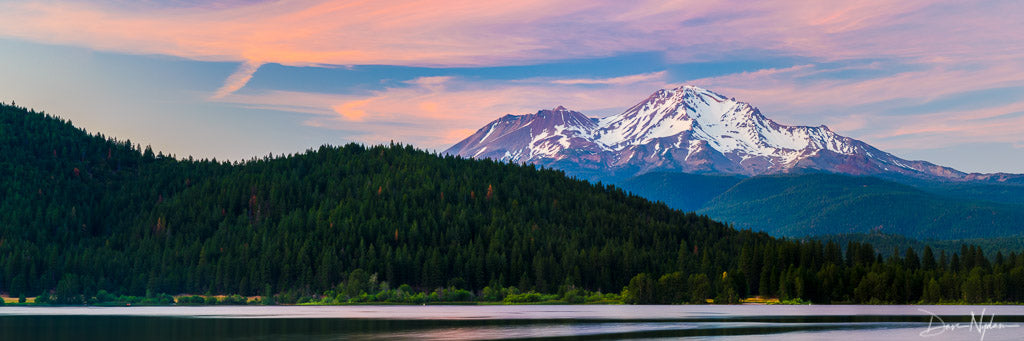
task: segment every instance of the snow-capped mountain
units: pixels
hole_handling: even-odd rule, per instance
[[[782,125],[767,118],[755,107],[698,87],[684,86],[674,89],[662,89],[620,114],[597,119],[560,107],[527,115],[507,115],[490,123],[443,153],[466,157],[485,158],[520,163],[531,163],[564,170],[570,174],[595,179],[601,178],[612,179],[632,176],[653,171],[675,171],[691,173],[727,173],[751,175],[813,171],[822,171],[855,175],[893,175],[932,179],[966,180],[977,176],[922,161],[908,161],[873,147],[861,141],[839,135],[824,126],[815,127]]]

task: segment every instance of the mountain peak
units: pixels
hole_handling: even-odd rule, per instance
[[[591,120],[583,114],[576,111],[572,111],[560,105],[550,110],[540,110],[534,115],[526,115],[532,117],[539,124],[546,127],[551,127],[561,125],[591,125]]]
[[[659,101],[694,102],[704,102],[711,101],[720,102],[729,101],[736,102],[735,99],[731,100],[724,96],[713,91],[709,90],[693,85],[686,84],[674,88],[666,89],[661,89],[653,93],[646,101],[656,100]]]
[[[697,86],[688,84],[684,84],[677,87],[672,90],[679,91],[687,91],[702,92],[706,92],[707,90]]]
[[[593,179],[628,176],[654,171],[673,171],[693,173],[730,173],[748,175],[783,173],[810,170],[858,175],[893,174],[924,178],[960,179],[966,175],[962,172],[921,161],[907,161],[875,148],[863,142],[836,134],[825,126],[788,126],[774,122],[751,105],[693,85],[682,85],[671,89],[660,89],[644,100],[619,114],[597,119],[588,118],[581,113],[558,106],[551,110],[540,110],[534,115],[517,116],[515,120],[501,120],[500,124],[492,123],[444,153],[480,158],[489,158],[520,163],[526,162],[559,168],[578,175],[592,174]]]

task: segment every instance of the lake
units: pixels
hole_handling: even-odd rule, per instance
[[[235,306],[157,307],[0,307],[0,340],[396,340],[570,339],[736,339],[781,340],[855,339],[866,340],[1019,340],[1024,338],[1024,306],[897,306],[811,305],[807,306],[703,305],[670,306],[590,305],[518,305],[514,306]]]

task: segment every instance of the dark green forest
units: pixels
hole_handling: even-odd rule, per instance
[[[477,297],[520,293],[619,292],[631,303],[685,303],[711,298],[724,303],[755,295],[822,302],[1024,302],[1024,254],[985,256],[978,247],[964,246],[959,252],[932,254],[931,249],[885,254],[867,244],[776,239],[764,233],[736,229],[693,213],[684,213],[609,186],[567,178],[562,171],[432,154],[403,145],[322,147],[292,155],[271,156],[239,162],[178,158],[99,134],[89,134],[63,119],[12,105],[0,105],[0,291],[12,296],[40,295],[60,304],[78,304],[100,295],[215,294],[314,296],[374,294],[388,287],[428,292],[440,288]]]

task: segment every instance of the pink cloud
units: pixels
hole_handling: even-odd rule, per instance
[[[372,97],[371,99],[367,99],[347,102],[330,107],[345,119],[351,121],[363,121],[366,117],[368,115],[366,111],[361,108],[366,106],[369,102],[373,101]]]
[[[78,45],[119,52],[164,54],[204,60],[231,61],[260,61],[294,65],[340,64],[441,65],[490,65],[523,60],[526,53],[545,47],[538,39],[508,26],[519,23],[531,13],[556,16],[592,7],[583,2],[556,5],[545,1],[529,1],[480,3],[468,1],[446,1],[349,2],[300,0],[267,2],[224,7],[122,9],[90,2],[58,3],[39,1],[11,2],[0,4],[0,8],[9,19],[0,24],[0,30],[4,35],[51,43]]]
[[[922,62],[980,60],[1024,55],[1023,22],[1018,19],[1021,5],[1011,2],[978,4],[955,1],[847,2],[795,2],[782,0],[736,3],[725,1],[544,1],[432,1],[344,2],[320,0],[298,0],[171,8],[141,4],[125,9],[90,1],[58,3],[40,0],[1,2],[0,36],[130,53],[171,55],[200,60],[249,62],[243,69],[262,62],[292,65],[326,65],[377,64],[431,66],[471,66],[510,65],[571,58],[604,56],[631,51],[664,51],[682,60],[695,60],[740,50],[772,50],[823,59],[896,57],[917,58]],[[244,83],[246,73],[239,71],[215,96],[220,96]]]
[[[411,86],[390,88],[365,96],[274,91],[257,94],[232,94],[220,100],[253,108],[305,112],[313,115],[303,123],[312,126],[366,132],[351,138],[364,143],[385,143],[393,139],[426,148],[443,149],[467,136],[480,127],[502,115],[533,113],[540,109],[563,105],[591,116],[602,116],[617,113],[668,84],[654,77],[635,77],[637,81],[628,83],[610,82],[599,84],[584,84],[537,78],[510,82],[477,81],[452,77],[424,77],[407,82]]]

